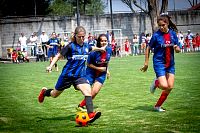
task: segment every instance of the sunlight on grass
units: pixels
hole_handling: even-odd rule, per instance
[[[110,64],[109,69],[111,73],[110,79],[106,81],[104,86],[93,102],[96,107],[95,109],[102,112],[102,117],[87,127],[76,127],[76,124],[74,120],[76,112],[76,108],[78,104],[83,98],[82,93],[74,91],[73,87],[65,91],[57,98],[45,98],[45,102],[41,104],[38,103],[37,98],[39,92],[42,87],[45,86],[53,88],[66,61],[60,61],[58,64],[60,68],[59,72],[54,71],[49,74],[45,72],[45,68],[50,62],[46,62],[15,64],[0,64],[0,132],[85,132],[89,133],[110,132],[116,133],[127,132],[182,132],[186,133],[195,132],[199,132],[200,128],[200,109],[199,105],[200,101],[199,96],[200,98],[200,68],[200,54],[176,54],[176,72],[175,87],[164,104],[163,106],[168,110],[164,113],[153,112],[153,106],[159,97],[162,90],[157,90],[153,96],[149,91],[149,86],[155,76],[152,66],[151,60],[148,72],[142,73],[139,69],[143,64],[144,56],[132,56],[120,58],[112,58]]]

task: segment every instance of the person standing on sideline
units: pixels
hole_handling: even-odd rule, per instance
[[[139,51],[138,53],[139,40],[137,35],[135,34],[134,33],[133,39],[134,53],[135,56],[138,55]]]
[[[105,51],[105,47],[103,48],[91,47],[90,48],[88,44],[84,42],[85,34],[86,36],[86,31],[84,27],[80,26],[77,26],[75,30],[74,34],[72,38],[72,42],[62,49],[60,53],[58,53],[52,61],[49,67],[47,67],[47,70],[50,71],[57,61],[65,56],[66,56],[68,61],[67,62],[62,71],[59,77],[54,89],[48,89],[45,87],[42,88],[38,97],[38,101],[41,103],[43,102],[45,97],[50,97],[50,96],[54,98],[58,97],[65,89],[70,88],[72,84],[76,90],[77,89],[80,90],[85,97],[87,112],[90,119],[90,123],[94,122],[97,119],[101,116],[101,112],[94,112],[93,109],[93,105],[91,93],[91,88],[89,84],[89,81],[85,78],[86,72],[85,67],[85,63],[90,50],[94,50]]]
[[[192,39],[193,41],[194,36],[192,32],[190,31],[192,30],[188,30],[188,32],[186,38],[188,39],[190,47],[190,51],[193,52],[194,49],[193,48]]]
[[[158,31],[154,33],[147,48],[145,52],[145,60],[144,65],[141,69],[141,71],[145,72],[148,68],[149,58],[150,49],[154,48],[153,65],[156,76],[150,88],[150,93],[154,93],[157,87],[163,90],[161,95],[154,107],[155,111],[162,112],[166,111],[165,110],[165,109],[161,107],[165,100],[166,100],[174,85],[175,66],[174,57],[174,51],[178,53],[179,51],[180,53],[180,48],[178,45],[178,39],[176,34],[177,30],[176,25],[172,23],[171,18],[167,15],[160,15],[162,16],[158,17],[157,24],[158,22],[159,29]]]
[[[22,52],[24,48],[26,51],[27,49],[27,39],[24,35],[24,33],[21,33],[21,37],[20,35],[18,42],[20,44],[21,50]]]
[[[125,55],[128,56],[129,54],[130,43],[128,39],[128,37],[126,37],[126,39],[124,43],[125,51]]]
[[[92,93],[91,91],[92,97],[93,100],[98,93],[102,87],[105,81],[107,74],[107,78],[111,77],[110,76],[110,74],[108,70],[108,64],[110,60],[112,53],[112,48],[109,46],[108,45],[106,34],[100,34],[97,40],[97,47],[99,48],[107,46],[106,47],[105,51],[94,51],[89,54],[87,62],[86,77],[92,87]],[[78,106],[78,109],[83,111],[85,106],[86,106],[86,101],[87,100],[83,99]]]
[[[57,33],[53,32],[50,39],[49,39],[47,43],[48,51],[48,58],[50,58],[50,65],[52,61],[55,56],[57,55],[58,51],[58,46],[60,43],[60,42],[56,36],[56,34]],[[56,71],[58,71],[58,67],[57,63],[54,64],[55,66]]]
[[[42,49],[45,54],[46,57],[47,55],[47,46],[46,46],[49,39],[49,38],[43,29],[41,36],[40,34],[40,44],[42,45]]]
[[[29,38],[30,42],[30,46],[32,47],[31,50],[31,56],[36,56],[37,43],[38,39],[38,38],[35,32],[33,34],[32,32],[30,39]]]

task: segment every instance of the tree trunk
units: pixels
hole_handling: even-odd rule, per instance
[[[162,13],[166,13],[168,8],[168,0],[162,0],[162,4],[160,14]]]
[[[152,32],[155,32],[157,29],[157,19],[159,15],[159,0],[148,0],[148,7],[149,11],[148,14],[150,16],[152,28]]]

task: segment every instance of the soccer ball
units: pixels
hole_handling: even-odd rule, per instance
[[[77,112],[76,117],[75,119],[77,124],[80,126],[87,126],[87,125],[89,121],[90,120],[88,115],[87,112],[79,111],[81,112]]]

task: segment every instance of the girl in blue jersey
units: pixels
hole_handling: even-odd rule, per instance
[[[52,61],[55,56],[57,55],[58,51],[58,46],[60,43],[60,42],[56,36],[56,33],[54,32],[53,31],[52,36],[47,43],[48,51],[48,58],[50,58],[50,65]],[[56,62],[55,65],[56,71],[58,71],[58,67]],[[49,72],[51,72],[50,70]]]
[[[97,95],[101,88],[102,87],[107,75],[107,79],[110,75],[110,74],[108,70],[108,64],[110,60],[111,54],[112,56],[112,48],[108,46],[107,45],[107,38],[106,34],[100,34],[97,40],[97,47],[101,48],[106,46],[106,51],[100,52],[102,51],[96,51],[92,52],[89,54],[87,62],[86,77],[89,81],[91,86],[93,85],[92,90],[92,98],[94,99],[96,95]],[[85,99],[81,101],[81,102],[78,106],[79,109],[82,110],[83,110],[83,108],[86,104],[86,103]]]
[[[157,22],[159,27],[159,30],[153,34],[153,35],[148,46],[147,47],[145,55],[145,59],[144,66],[140,70],[144,72],[147,71],[148,67],[150,49],[154,49],[153,61],[153,65],[156,76],[157,77],[153,82],[150,88],[150,93],[154,93],[157,87],[163,90],[161,95],[154,107],[155,110],[159,112],[163,112],[166,110],[161,107],[164,102],[171,91],[174,85],[175,66],[174,57],[174,51],[176,52],[180,52],[180,48],[178,45],[178,39],[176,33],[177,29],[175,25],[173,24],[168,15],[162,15],[158,18]]]
[[[88,43],[84,43],[84,39],[86,32],[83,26],[78,26],[75,30],[72,40],[72,42],[62,49],[60,53],[57,54],[51,63],[49,67],[47,67],[47,70],[51,70],[53,66],[57,61],[65,56],[66,56],[68,60],[66,64],[63,68],[62,72],[59,77],[54,89],[48,89],[45,87],[43,87],[38,97],[39,102],[41,103],[43,102],[45,97],[47,96],[47,97],[51,96],[51,97],[55,98],[61,94],[64,90],[68,88],[73,84],[74,88],[79,89],[85,97],[87,112],[90,119],[89,123],[93,122],[101,116],[101,112],[94,112],[93,109],[93,105],[91,93],[91,88],[89,83],[85,77],[86,72],[85,68],[85,64],[89,51],[94,50],[96,50],[105,51],[105,47],[101,48],[93,47],[89,47]]]

